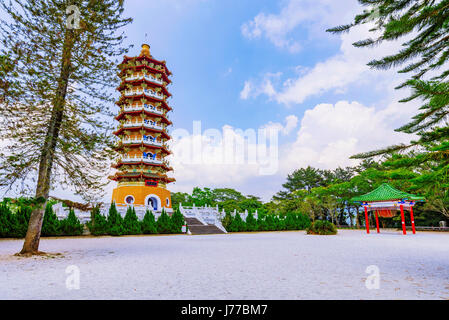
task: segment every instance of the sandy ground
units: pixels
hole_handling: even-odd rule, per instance
[[[41,250],[48,252],[61,252],[62,256],[28,258],[21,258],[10,256],[21,249],[22,240],[0,240],[0,299],[449,299],[449,233],[421,233],[404,236],[395,232],[367,235],[360,231],[340,230],[338,236],[313,236],[300,232],[285,232],[191,236],[159,236],[41,239]],[[367,289],[366,280],[369,275],[365,269],[371,265],[378,266],[380,273],[379,289]],[[69,290],[66,286],[66,279],[75,275],[71,270],[66,275],[66,267],[76,265],[80,272],[80,288]]]

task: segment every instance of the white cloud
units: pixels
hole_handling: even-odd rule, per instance
[[[347,0],[289,0],[278,14],[268,14],[261,12],[250,21],[243,24],[241,28],[241,32],[246,38],[251,39],[266,38],[277,47],[287,50],[293,54],[301,50],[302,45],[290,34],[300,26],[302,26],[315,36],[323,34],[326,27],[337,25],[344,21],[349,21],[360,7],[355,1]]]
[[[320,104],[305,112],[295,142],[281,147],[280,152],[282,156],[280,160],[280,168],[285,175],[295,169],[309,165],[322,168],[332,169],[338,166],[348,166],[356,164],[358,160],[350,160],[349,156],[362,152],[370,151],[399,143],[407,143],[412,137],[408,134],[393,132],[398,125],[408,120],[417,109],[419,105],[414,105],[407,108],[398,103],[392,103],[382,110],[378,110],[374,107],[368,107],[356,102],[340,101],[335,104]]]
[[[250,96],[252,88],[252,83],[249,81],[245,81],[244,86],[244,87],[240,93],[240,98],[244,100],[247,100]]]

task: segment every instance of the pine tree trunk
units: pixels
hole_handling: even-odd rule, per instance
[[[53,105],[51,118],[49,123],[45,142],[42,149],[40,160],[37,186],[36,189],[36,198],[45,198],[43,206],[34,209],[31,215],[23,247],[20,254],[28,255],[39,254],[39,244],[46,202],[49,196],[51,174],[54,160],[55,152],[63,117],[69,77],[71,72],[71,59],[74,37],[72,30],[67,30],[65,34],[60,76],[57,80],[58,84],[57,90],[52,105]]]

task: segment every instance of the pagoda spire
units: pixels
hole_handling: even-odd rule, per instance
[[[151,58],[150,50],[150,46],[149,45],[144,43],[143,45],[142,43],[142,48],[141,52],[139,56],[146,56]]]

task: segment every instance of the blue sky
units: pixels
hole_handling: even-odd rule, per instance
[[[174,176],[178,181],[169,188],[174,191],[190,191],[194,186],[209,187],[233,187],[246,193],[260,196],[266,201],[281,188],[287,174],[300,167],[309,165],[329,169],[356,163],[347,158],[353,154],[409,139],[402,135],[395,134],[393,130],[408,119],[417,106],[401,106],[395,102],[406,93],[399,94],[392,89],[400,80],[394,71],[370,71],[365,64],[372,59],[386,54],[397,48],[397,44],[388,44],[372,50],[353,49],[352,43],[367,36],[369,27],[358,28],[343,36],[326,33],[326,28],[350,22],[354,15],[362,10],[356,0],[263,0],[255,1],[181,0],[149,1],[127,0],[125,13],[134,18],[133,24],[126,29],[129,44],[137,45],[132,51],[137,54],[147,32],[152,54],[158,59],[165,59],[173,74],[171,86],[174,128],[182,128],[192,132],[192,121],[201,121],[203,129],[228,126],[234,129],[254,129],[272,126],[284,131],[279,136],[279,169],[272,175],[260,175],[248,163],[231,166],[207,163],[175,165]],[[182,145],[192,143],[193,137],[175,142]],[[173,157],[182,162],[175,146]]]
[[[175,110],[169,115],[176,129],[185,129],[192,135],[174,141],[172,162],[175,169],[173,175],[178,181],[168,187],[173,191],[191,191],[193,187],[229,187],[269,200],[281,187],[288,173],[308,165],[327,169],[356,164],[348,157],[358,152],[367,151],[395,143],[408,141],[411,137],[393,132],[395,128],[406,122],[417,109],[417,105],[396,103],[408,93],[392,89],[402,80],[394,70],[386,71],[370,70],[365,64],[372,59],[381,57],[399,49],[399,43],[390,43],[371,49],[356,49],[351,43],[369,36],[369,25],[357,28],[344,35],[333,35],[325,32],[326,28],[350,22],[355,14],[363,10],[356,0],[189,0],[125,0],[125,15],[133,18],[134,22],[123,30],[127,37],[126,44],[135,45],[128,55],[137,55],[143,42],[150,44],[151,52],[156,59],[165,60],[173,75],[169,90],[173,95],[169,102]],[[276,157],[277,170],[270,174],[260,174],[260,165],[246,163],[224,164],[215,161],[222,149],[229,152],[222,144],[214,142],[205,134],[192,134],[192,121],[201,121],[202,129],[228,129],[239,138],[238,129],[276,128],[279,132],[278,153]],[[196,139],[202,141],[208,148],[204,150],[202,163],[183,162],[182,147],[190,148]],[[53,194],[76,199],[69,191],[62,191],[56,187]],[[104,201],[109,201],[114,183],[110,183]]]

